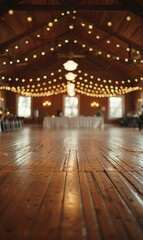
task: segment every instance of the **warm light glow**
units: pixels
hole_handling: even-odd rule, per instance
[[[47,97],[64,93],[64,94],[68,92],[69,95],[75,95],[75,93],[82,94],[87,96],[101,98],[120,95],[124,95],[124,94],[139,90],[143,90],[143,87],[138,86],[140,81],[143,81],[143,75],[138,78],[130,79],[124,78],[121,82],[121,86],[119,83],[119,79],[110,79],[102,78],[99,76],[92,75],[80,69],[78,71],[78,78],[76,82],[75,79],[70,82],[69,80],[67,84],[64,83],[65,78],[61,75],[58,77],[56,77],[59,72],[65,71],[61,69],[57,69],[57,71],[47,73],[47,75],[43,74],[43,76],[34,76],[32,79],[31,76],[27,77],[23,77],[17,76],[12,78],[8,76],[8,78],[4,75],[1,76],[1,79],[3,82],[2,86],[0,86],[0,90],[5,90],[27,96],[36,97]],[[27,60],[26,56],[24,59],[16,59],[14,63],[19,61],[22,62]],[[5,85],[4,80],[11,82],[11,86]],[[69,83],[73,83],[72,88],[66,87]],[[44,82],[42,82],[42,79],[48,79]],[[114,56],[116,60],[116,57],[119,61],[119,57],[115,56]],[[31,84],[36,81],[36,85]],[[115,85],[111,85],[114,81]],[[5,63],[10,65],[10,62]],[[132,84],[137,86],[132,87]],[[40,56],[36,54],[37,58]],[[91,81],[92,78],[95,81]],[[30,60],[30,55],[29,58]]]
[[[32,22],[32,17],[30,16],[28,16],[27,19],[28,22]]]
[[[71,30],[75,27],[72,25],[73,24],[69,25],[69,29]]]
[[[9,15],[13,15],[14,13],[15,12],[11,9],[8,11]]]
[[[67,62],[63,64],[64,68],[68,71],[73,71],[77,69],[78,64],[72,60],[68,60]]]
[[[44,103],[43,101],[43,106],[51,106],[51,102],[49,101],[45,101]]]
[[[138,102],[142,103],[143,101],[143,99],[141,98],[137,100],[139,101]]]
[[[8,111],[7,110],[6,115],[10,115],[10,112]]]
[[[112,26],[112,22],[109,21],[107,24],[110,28]]]
[[[88,25],[89,29],[93,29],[93,25],[89,25],[89,27]]]
[[[3,102],[4,100],[4,98],[0,97],[0,101]]]
[[[69,96],[74,96],[75,94],[75,84],[71,83],[68,83],[67,86],[67,92]]]
[[[49,27],[52,27],[53,25],[52,21],[51,23],[50,21],[48,24]]]
[[[71,72],[68,72],[65,76],[67,80],[71,81],[74,80],[77,75]]]
[[[98,103],[94,101],[94,102],[91,103],[91,107],[99,107],[99,103]]]
[[[127,16],[126,19],[127,21],[131,21],[131,16]]]

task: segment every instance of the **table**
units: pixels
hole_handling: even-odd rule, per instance
[[[91,128],[93,129],[98,128],[102,129],[104,126],[104,118],[101,116],[87,116],[71,117],[51,117],[45,116],[43,120],[43,127],[46,128]]]

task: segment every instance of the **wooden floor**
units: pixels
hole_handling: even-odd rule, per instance
[[[134,239],[138,240],[143,239],[143,132],[134,129],[116,128],[105,128],[105,130],[46,130],[39,127],[24,127],[24,129],[11,132],[0,133],[0,240],[21,240],[25,239],[32,240],[81,240],[126,239],[130,240]]]

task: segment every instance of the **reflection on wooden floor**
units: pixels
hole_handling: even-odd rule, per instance
[[[0,239],[5,240],[17,239],[42,240],[76,240],[129,239],[143,239],[143,132],[131,129],[120,129],[114,128],[102,130],[44,130],[41,128],[25,128],[19,131],[9,132],[0,134]]]

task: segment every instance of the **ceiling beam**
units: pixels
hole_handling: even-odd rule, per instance
[[[115,32],[104,26],[99,23],[94,22],[93,25],[96,26],[96,27],[104,32],[105,32],[110,35],[115,37],[116,38],[120,40],[129,46],[131,46],[135,48],[135,49],[141,51],[142,53],[143,49],[142,46],[141,46],[138,44],[137,44],[131,40],[128,39],[121,35],[116,32]],[[78,19],[85,22],[89,24],[90,23],[90,19],[84,18],[82,16],[82,19],[79,15]]]
[[[125,6],[130,11],[136,15],[142,18],[143,18],[143,6],[136,2],[137,1],[131,0],[117,0],[123,5],[121,6]]]
[[[47,21],[43,22],[39,24],[35,25],[30,29],[29,29],[24,32],[20,33],[20,34],[15,36],[9,40],[1,44],[0,45],[0,52],[1,52],[6,48],[8,47],[15,42],[27,36],[28,36],[34,32],[42,28],[47,26]],[[59,19],[63,17],[61,16],[60,16]]]
[[[12,8],[16,7],[17,4],[23,1],[21,0],[14,0],[12,1],[6,0],[5,3],[0,4],[0,16],[4,15],[5,13],[6,15],[9,9],[14,9]]]
[[[83,11],[117,11],[121,10],[124,11],[129,9],[129,7],[125,5],[119,4],[97,4],[92,5],[86,4],[82,5],[76,4],[65,5],[59,4],[60,5],[48,4],[16,4],[18,5],[11,3],[2,3],[4,4],[0,4],[0,10],[4,9],[8,9],[12,8],[13,10],[22,11],[32,10],[37,11],[61,11],[69,9]],[[19,1],[15,1],[16,3],[21,2]]]
[[[44,22],[36,26],[36,25],[32,28],[27,30],[27,31],[20,33],[22,34],[17,35],[11,39],[5,42],[0,45],[0,52],[2,51],[10,45],[15,42],[25,37],[26,36],[30,35],[30,34],[39,29],[45,26],[47,26],[47,22],[48,21]]]
[[[137,15],[138,16],[143,18],[143,6],[137,3],[133,0],[117,0],[122,4],[96,4],[92,5],[86,4],[82,5],[78,4],[65,4],[67,5],[60,4],[54,5],[56,4],[18,4],[23,1],[21,0],[14,0],[12,1],[6,0],[4,3],[0,4],[0,15],[6,14],[9,9],[11,9],[19,11],[26,11],[30,10],[39,11],[61,11],[69,9],[81,11],[130,11]]]

